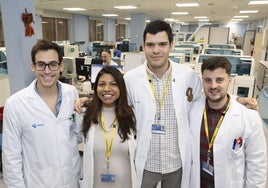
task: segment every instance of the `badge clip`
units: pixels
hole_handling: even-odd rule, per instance
[[[192,90],[194,90],[190,87],[188,87],[186,93],[187,98],[188,102],[191,102],[193,99],[193,95]]]

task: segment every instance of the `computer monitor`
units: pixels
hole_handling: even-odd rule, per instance
[[[95,64],[91,64],[91,83],[94,84],[96,79],[97,75],[101,69],[105,66],[109,66],[117,68],[121,73],[122,71],[122,66],[111,65]]]
[[[251,63],[238,63],[236,66],[236,71],[238,75],[250,75],[251,67]]]
[[[253,59],[249,56],[243,56],[225,55],[207,54],[203,54],[199,55],[197,63],[203,63],[204,60],[213,57],[218,56],[222,56],[228,59],[232,66],[231,73],[231,74],[236,75],[251,75],[253,71],[251,70],[253,66]]]
[[[91,64],[98,64],[102,65],[103,64],[103,60],[99,58],[95,58],[91,60]]]
[[[180,63],[182,57],[180,56],[169,56],[169,60],[170,58],[173,62]]]
[[[61,74],[62,74],[62,76],[66,77],[66,76],[74,73],[74,75],[76,71],[75,66],[76,68],[75,63],[75,59],[71,57],[63,57],[63,61],[62,62],[64,66],[64,69]]]
[[[75,59],[76,67],[76,72],[79,79],[79,76],[83,76],[86,78],[84,79],[89,79],[91,72],[91,65],[89,64],[85,64],[85,58],[77,58]]]

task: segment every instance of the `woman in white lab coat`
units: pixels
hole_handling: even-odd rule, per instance
[[[134,167],[135,141],[134,135],[136,131],[135,118],[133,110],[128,104],[125,84],[121,72],[115,68],[111,67],[105,67],[97,74],[94,90],[93,98],[87,106],[84,117],[82,131],[84,138],[83,165],[82,170],[82,179],[80,183],[81,188],[95,188],[99,187],[104,188],[137,188],[136,174]]]
[[[247,109],[236,101],[235,99],[230,99],[231,103],[230,107],[225,116],[215,140],[213,147],[214,175],[215,188],[229,188],[260,187],[265,188],[267,163],[266,158],[266,146],[263,131],[262,123],[257,111]],[[200,133],[202,118],[206,100],[204,95],[200,100],[194,103],[190,115],[190,126],[192,134],[192,156],[193,156],[191,180],[192,188],[196,188],[200,187],[200,161]],[[242,145],[233,149],[233,145],[234,139],[240,137],[243,139]]]

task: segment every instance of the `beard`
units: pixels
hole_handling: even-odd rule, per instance
[[[218,98],[213,97],[216,95],[212,94],[216,91],[214,90],[213,89],[209,91],[207,96],[207,100],[214,103],[218,103],[224,100],[227,94],[219,93],[217,92],[216,94],[218,95],[219,94],[221,95],[216,97]],[[219,90],[215,90],[217,91]]]

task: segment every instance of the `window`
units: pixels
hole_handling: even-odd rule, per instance
[[[69,40],[68,33],[68,20],[66,19],[51,18],[43,17],[42,20],[42,27],[43,39],[46,39],[52,41],[56,41]]]
[[[89,41],[93,42],[94,41],[103,41],[103,21],[101,20],[89,20]]]
[[[117,24],[116,27],[116,41],[121,41],[126,38],[126,26],[122,24]]]

